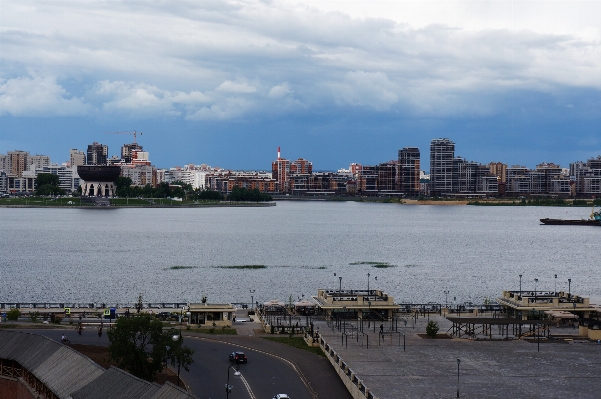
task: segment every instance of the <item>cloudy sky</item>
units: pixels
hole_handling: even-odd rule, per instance
[[[601,155],[601,1],[339,1],[251,0],[229,1],[58,1],[2,0],[0,4],[0,153],[18,149],[51,156],[52,162],[66,162],[71,147],[83,150],[94,140],[109,145],[110,155],[118,155],[120,146],[132,137],[106,133],[137,130],[144,133],[137,138],[158,168],[195,163],[235,169],[269,169],[279,145],[285,158],[312,160],[315,170],[335,170],[354,162],[372,165],[394,159],[399,148],[415,145],[421,149],[423,169],[429,170],[429,143],[432,138],[447,137],[456,142],[456,155],[481,163],[496,161],[533,167],[543,161],[563,165]]]

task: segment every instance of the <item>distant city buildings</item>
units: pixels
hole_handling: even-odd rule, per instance
[[[21,150],[10,151],[6,154],[0,154],[0,193],[31,192],[35,190],[35,179],[39,173],[50,173],[59,176],[60,187],[71,193],[84,183],[77,174],[77,167],[84,165],[113,165],[121,167],[121,176],[130,178],[134,186],[156,186],[161,183],[173,183],[180,182],[199,190],[215,190],[227,195],[236,187],[258,190],[265,193],[313,196],[319,195],[360,196],[384,196],[415,197],[422,196],[447,197],[541,197],[568,198],[601,196],[601,155],[588,160],[571,163],[567,169],[553,163],[541,163],[533,169],[518,165],[511,166],[497,161],[483,165],[455,155],[455,143],[447,138],[433,139],[430,144],[430,170],[428,175],[421,168],[421,155],[418,147],[405,147],[397,151],[397,159],[374,165],[351,163],[347,169],[340,169],[335,172],[313,172],[313,162],[303,158],[291,160],[282,157],[279,147],[276,159],[271,163],[271,172],[257,171],[234,171],[211,166],[190,164],[166,169],[157,169],[151,164],[149,154],[136,142],[134,134],[134,143],[124,144],[121,148],[120,156],[109,157],[108,146],[95,142],[87,146],[86,152],[75,149],[70,149],[68,161],[60,165],[51,163],[49,156],[32,154]]]
[[[420,167],[420,152],[418,148],[414,147],[406,147],[398,151],[398,162],[400,173],[400,191],[406,194],[406,195],[414,197],[419,195],[420,191],[420,176],[421,172]]]
[[[87,150],[86,165],[107,165],[108,153],[108,146],[95,142],[92,144],[88,145]]]

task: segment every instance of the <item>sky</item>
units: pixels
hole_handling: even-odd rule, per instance
[[[157,167],[166,168],[193,163],[240,170],[269,170],[280,146],[282,158],[312,160],[314,170],[336,170],[354,163],[373,165],[395,159],[400,148],[419,147],[424,171],[429,169],[429,146],[431,139],[447,137],[456,143],[456,155],[479,163],[500,162],[531,167],[546,161],[564,166],[601,155],[601,1],[403,1],[285,1],[281,0],[201,1],[62,1],[0,0],[0,154],[17,149],[50,156],[53,163],[67,162],[70,148],[85,150],[93,141],[109,145],[109,155],[118,155],[122,145],[133,141],[132,135],[110,133],[138,131],[137,139]]]

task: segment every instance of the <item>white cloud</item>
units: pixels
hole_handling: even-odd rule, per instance
[[[46,76],[44,77],[33,74],[32,76],[7,79],[0,81],[0,115],[27,116],[67,116],[84,115],[91,109],[82,98],[71,97],[67,91],[62,86],[58,84],[56,78],[52,76]]]
[[[245,116],[253,107],[252,103],[244,99],[238,98],[229,98],[224,101],[210,105],[210,106],[200,108],[195,112],[186,116],[187,120],[197,121],[204,120],[227,120]]]
[[[233,82],[228,80],[224,82],[216,88],[216,91],[231,93],[238,93],[242,94],[247,93],[254,93],[258,90],[254,87],[245,82],[239,83]]]
[[[276,103],[278,112],[294,112],[297,108],[357,107],[379,112],[390,112],[407,107],[418,113],[445,115],[456,113],[478,115],[494,113],[494,101],[482,102],[484,92],[491,98],[514,90],[528,90],[554,94],[561,87],[601,89],[601,31],[596,16],[601,14],[601,2],[427,1],[302,1],[293,3],[281,0],[265,2],[255,0],[196,2],[170,4],[150,2],[119,3],[98,1],[50,3],[24,0],[4,2],[0,20],[3,50],[0,56],[3,77],[1,112],[17,115],[66,115],[86,113],[92,103],[99,112],[121,113],[134,116],[172,116],[193,119],[212,118],[223,119],[244,117],[250,111],[270,113]],[[69,96],[53,77],[80,81],[84,98]],[[28,77],[22,70],[38,70],[41,77]],[[16,86],[30,87],[18,93]]]
[[[399,89],[396,85],[389,80],[385,73],[379,72],[351,71],[347,73],[344,78],[343,82],[329,84],[332,90],[332,94],[336,102],[340,105],[350,105],[356,107],[363,107],[380,111],[387,110],[398,101],[398,96],[396,93]]]
[[[103,98],[109,98],[102,105],[104,111],[112,113],[126,113],[137,116],[178,116],[184,113],[193,112],[200,106],[210,102],[209,97],[198,91],[194,91],[187,93],[177,91],[171,92],[164,90],[152,85],[119,81],[115,82],[103,81],[97,83],[91,92],[91,96],[97,96]]]
[[[288,82],[284,82],[271,88],[268,94],[268,97],[274,99],[281,99],[293,93],[293,92]]]

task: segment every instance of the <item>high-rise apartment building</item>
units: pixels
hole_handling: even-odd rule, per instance
[[[50,166],[50,158],[49,156],[41,155],[35,155],[33,156],[29,155],[27,161],[27,169],[30,170],[39,169]]]
[[[9,168],[9,159],[8,155],[2,154],[0,154],[0,171],[2,171],[7,172]]]
[[[290,161],[286,159],[281,158],[280,146],[278,149],[278,156],[276,160],[272,162],[272,178],[275,179],[278,184],[279,190],[283,192],[288,192],[290,188],[288,180],[290,172]]]
[[[576,195],[583,196],[592,196],[601,197],[601,156],[598,157],[589,159],[586,163],[582,162],[578,162],[570,164],[570,174],[574,179],[576,187]]]
[[[87,155],[86,164],[89,165],[106,165],[108,156],[108,146],[95,142],[92,143],[94,144],[88,145],[87,151]]]
[[[418,196],[420,191],[420,153],[419,148],[413,147],[406,147],[398,151],[398,161],[400,185],[400,191],[409,196]]]
[[[143,151],[143,147],[136,143],[132,143],[130,144],[126,144],[122,146],[121,151],[121,160],[126,163],[132,163],[132,154],[136,151],[142,152]]]
[[[506,183],[507,179],[507,165],[500,162],[493,162],[488,164],[489,169],[492,174],[498,177],[499,182],[504,183]]]
[[[446,138],[432,140],[430,147],[430,192],[432,196],[440,196],[441,194],[454,192],[453,191],[454,153],[455,145],[452,141]]]
[[[309,161],[302,158],[300,158],[295,161],[290,162],[290,173],[293,174],[308,174],[308,175],[312,174],[312,162]]]
[[[72,168],[81,165],[85,165],[86,163],[86,154],[82,151],[80,151],[76,149],[71,149],[70,152],[70,165]]]
[[[27,170],[29,152],[18,150],[13,151],[9,151],[7,154],[8,157],[7,174],[17,177],[22,177],[22,173]]]

